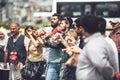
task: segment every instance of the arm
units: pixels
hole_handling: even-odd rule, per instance
[[[35,35],[33,31],[28,31],[30,32],[26,31],[30,38],[30,39],[35,47],[38,47],[39,46],[39,42],[36,40],[35,39],[33,36],[33,34],[36,38],[36,33]]]
[[[59,27],[57,27],[47,36],[50,37],[58,32],[62,32],[57,28]]]
[[[48,40],[47,39],[44,43],[44,44],[46,47],[50,47],[56,49],[63,48],[65,46],[60,43],[58,44],[52,43]]]
[[[44,44],[46,47],[50,47],[55,49],[64,48],[65,46],[59,41],[58,40],[58,34],[56,37],[51,40],[53,41],[50,41],[50,38],[47,38],[44,43]],[[60,34],[59,33],[59,35],[60,35]]]
[[[69,46],[66,40],[64,39],[63,38],[61,35],[58,35],[57,40],[63,44],[67,49]]]
[[[37,37],[37,39],[42,46],[44,47],[45,45],[44,46],[44,41],[39,37]]]
[[[67,51],[65,52],[71,56],[73,52],[74,53],[81,53],[82,49],[80,48],[75,44],[76,40],[75,41],[74,37],[69,37],[67,36],[64,40],[63,37],[60,35],[58,35],[57,40],[58,40],[67,48],[63,49],[63,51]]]
[[[34,46],[37,47],[39,46],[39,43],[37,39],[36,41],[32,35],[31,36],[30,34],[30,38]]]
[[[7,39],[4,49],[4,68],[7,68],[7,61],[8,57],[6,56],[8,56],[8,52],[7,47],[8,40]]]
[[[67,49],[69,46],[67,42],[65,42],[67,41],[63,39],[61,42]]]
[[[80,49],[76,44],[75,46],[69,47],[62,50],[67,52],[66,53],[70,55],[70,57],[73,53],[77,54],[80,54],[82,51],[81,47]]]

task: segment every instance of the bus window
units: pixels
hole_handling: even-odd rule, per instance
[[[120,5],[120,1],[113,1],[111,2],[57,2],[57,9],[56,7],[57,11],[56,9],[57,13],[58,13],[64,16],[69,16],[74,18],[77,17],[87,14],[92,14],[97,16],[101,16],[106,18],[110,18],[108,17],[113,18],[120,17],[119,13],[120,15],[120,7],[119,9]]]

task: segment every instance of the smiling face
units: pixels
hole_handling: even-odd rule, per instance
[[[20,29],[18,25],[16,23],[12,23],[10,26],[10,30],[13,37],[18,35],[19,33],[19,29]]]

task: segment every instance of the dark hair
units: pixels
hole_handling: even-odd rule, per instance
[[[74,20],[76,21],[74,21],[76,24],[77,28],[80,28],[81,24],[82,25],[81,21],[81,17],[78,18]]]
[[[34,30],[34,27],[30,25],[26,26],[24,30],[24,34],[28,33],[26,32],[29,28],[30,29]]]
[[[73,22],[72,18],[68,17],[67,16],[68,23],[69,21],[70,28],[72,28]]]
[[[98,23],[100,33],[103,34],[105,34],[106,28],[106,20],[103,18],[102,17],[98,17],[99,25]]]
[[[12,49],[12,52],[16,52],[18,51],[14,49],[13,51]]]
[[[82,25],[81,23],[82,26],[85,30],[86,31],[91,34],[92,34],[99,31],[98,22],[98,18],[96,16],[90,15],[86,15],[81,18],[81,21]]]
[[[16,55],[18,58],[19,60],[20,56],[21,55],[19,55],[17,50],[15,49],[14,49],[10,52],[16,52],[18,54],[10,54],[10,57],[12,55]]]
[[[71,28],[73,23],[73,22],[72,18],[68,17],[63,17],[62,20],[65,20],[68,25],[69,23],[70,27],[68,28]]]
[[[63,18],[64,17],[59,14],[55,13],[51,16],[57,16],[59,20],[62,20]]]

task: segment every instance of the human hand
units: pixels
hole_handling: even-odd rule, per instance
[[[74,46],[63,49],[64,51],[69,52],[77,53],[81,53],[82,49],[80,48],[76,45]]]
[[[29,30],[26,31],[28,35],[32,35],[33,31],[32,33],[32,30],[27,31]]]
[[[72,36],[68,36],[67,35],[66,40],[69,46],[74,46],[76,43],[76,41],[74,37]]]
[[[4,63],[4,69],[8,68],[7,67],[7,63],[5,61]]]
[[[23,63],[19,62],[17,66],[20,71],[24,68],[24,67]]]
[[[117,72],[116,75],[115,75],[117,79],[120,79],[120,72]]]
[[[63,41],[64,40],[62,36],[60,35],[57,36],[57,37],[53,39],[54,42],[58,44],[59,43]]]

